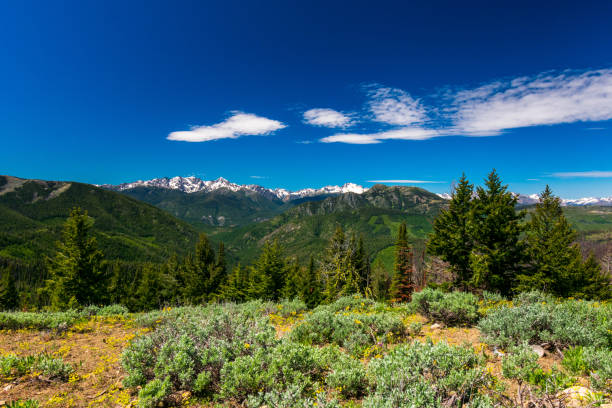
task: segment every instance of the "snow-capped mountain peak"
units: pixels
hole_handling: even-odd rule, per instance
[[[326,186],[318,189],[308,188],[295,191],[291,191],[282,188],[270,189],[257,185],[241,185],[233,183],[222,177],[220,177],[215,180],[203,180],[194,176],[188,177],[158,178],[144,181],[140,180],[134,182],[115,185],[101,185],[103,187],[119,191],[129,190],[139,187],[152,187],[179,190],[186,193],[207,192],[211,192],[221,189],[225,189],[236,192],[240,191],[253,192],[285,201],[289,201],[302,198],[323,195],[333,195],[347,193],[352,193],[361,194],[368,189],[353,183],[347,183],[342,186]]]

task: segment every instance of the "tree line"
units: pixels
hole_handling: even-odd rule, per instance
[[[323,253],[302,266],[295,258],[286,255],[278,241],[265,242],[257,260],[251,265],[239,265],[228,270],[223,242],[216,249],[202,232],[192,252],[181,260],[175,255],[163,263],[135,263],[105,260],[91,232],[94,220],[85,211],[75,207],[67,219],[55,256],[47,260],[41,281],[31,285],[37,289],[18,288],[16,280],[23,267],[11,262],[0,263],[0,309],[41,308],[59,310],[95,304],[122,304],[134,311],[152,309],[169,305],[262,299],[272,300],[300,298],[310,307],[347,295],[357,293],[383,301],[407,302],[413,293],[427,284],[427,274],[417,276],[414,257],[405,222],[399,225],[396,239],[394,270],[388,272],[380,262],[372,264],[362,238],[345,232],[339,225]],[[468,291],[490,291],[508,295],[527,290],[538,289],[558,296],[605,299],[612,297],[610,280],[592,254],[584,259],[576,239],[576,234],[563,214],[560,201],[547,186],[531,214],[517,208],[517,197],[508,190],[496,172],[492,170],[482,187],[475,188],[463,175],[454,190],[448,207],[436,217],[426,246],[428,256],[442,259],[453,274],[443,287]]]

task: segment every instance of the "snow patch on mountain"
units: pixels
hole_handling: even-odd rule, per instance
[[[561,199],[561,206],[612,206],[612,197],[583,197],[585,198],[567,199]],[[539,194],[524,195],[516,193],[512,193],[518,198],[518,204],[523,205],[533,205],[539,202]],[[447,193],[438,193],[437,195],[442,198],[448,200],[452,198],[451,194]]]

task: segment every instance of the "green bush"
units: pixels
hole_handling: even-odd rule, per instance
[[[550,371],[543,370],[538,363],[538,356],[527,344],[519,346],[512,346],[502,360],[502,372],[505,378],[517,380],[520,383],[527,383],[536,386],[536,390],[540,393],[555,394],[564,389],[573,385],[573,379],[553,367]]]
[[[334,399],[329,398],[326,392],[318,392],[314,398],[303,397],[304,392],[302,387],[296,384],[283,391],[273,391],[250,396],[247,401],[248,408],[267,408],[271,407],[278,408],[341,408],[340,404]]]
[[[56,330],[61,329],[66,329],[84,318],[80,312],[73,310],[62,312],[0,312],[0,329],[28,329],[45,330],[52,329]]]
[[[605,389],[609,392],[612,391],[612,349],[608,348],[602,348],[598,349],[591,347],[585,347],[582,353],[582,357],[586,367],[586,371],[590,374],[591,381],[595,388]]]
[[[543,299],[537,293],[531,292],[518,297],[516,306],[504,305],[489,312],[478,324],[486,343],[504,348],[525,343],[534,344],[548,343],[561,349],[571,346],[590,346],[598,348],[612,347],[612,305],[576,300],[568,300],[561,302],[535,301]]]
[[[383,311],[379,312],[369,311],[365,312],[361,309],[357,312],[351,312],[350,305],[340,308],[335,304],[325,306],[319,306],[300,323],[294,327],[290,335],[291,340],[306,344],[314,344],[321,345],[330,343],[343,347],[352,354],[361,356],[368,347],[376,344],[380,346],[397,341],[405,336],[404,327],[400,317],[397,313]]]
[[[147,385],[147,400],[156,401],[162,391],[167,394],[180,390],[192,391],[196,395],[211,396],[219,392],[221,384],[221,374],[225,365],[241,357],[255,354],[260,350],[272,349],[279,342],[275,338],[275,330],[264,316],[256,317],[251,305],[246,308],[229,304],[204,307],[180,308],[162,313],[156,330],[133,341],[125,350],[122,356],[122,363],[128,375],[124,381],[125,385],[131,387]]]
[[[255,395],[259,392],[280,391],[286,390],[293,384],[299,384],[304,391],[312,391],[314,384],[320,381],[323,377],[323,368],[317,362],[315,348],[289,342],[284,342],[271,349],[260,349],[250,355],[241,356],[223,366],[221,374],[221,389],[220,394],[223,399],[231,399],[241,401],[245,400],[249,395]]]
[[[40,371],[42,374],[50,379],[59,379],[65,381],[74,370],[72,366],[66,363],[60,358],[55,358],[46,354],[42,354],[35,356],[18,356],[11,354],[0,357],[0,375],[3,377],[23,376],[34,371]]]
[[[472,400],[483,401],[478,395],[478,390],[488,388],[492,379],[484,368],[485,358],[475,353],[473,349],[451,346],[444,342],[434,344],[429,341],[425,343],[415,342],[411,345],[401,345],[395,348],[387,355],[380,359],[373,359],[368,368],[368,374],[373,392],[364,400],[363,407],[440,407],[445,404],[454,404],[461,405]]]
[[[30,399],[26,400],[19,400],[7,403],[4,408],[39,408],[40,404],[35,400]]]
[[[463,325],[470,325],[476,323],[479,317],[478,310],[478,301],[477,297],[470,293],[460,292],[454,292],[446,293],[439,290],[426,288],[420,292],[413,293],[412,303],[415,304],[416,311],[420,313],[432,321],[440,321],[450,326]]]

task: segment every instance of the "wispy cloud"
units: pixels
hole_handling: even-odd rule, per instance
[[[267,135],[275,131],[287,127],[282,122],[258,116],[253,114],[234,111],[231,116],[222,122],[208,126],[196,126],[187,131],[176,131],[169,134],[167,140],[193,142],[202,142],[223,139],[235,139],[242,136],[253,135]]]
[[[538,178],[528,178],[527,181],[540,181],[540,179]]]
[[[391,125],[398,125],[405,126],[423,122],[427,119],[426,110],[419,100],[414,98],[409,94],[401,89],[381,87],[375,87],[367,92],[370,99],[368,103],[368,107],[375,121]]]
[[[487,84],[477,88],[456,93],[453,98],[451,117],[454,123],[455,133],[462,135],[487,136],[498,135],[505,130],[532,126],[562,124],[583,121],[599,121],[612,119],[612,69],[604,69],[584,72],[567,71],[559,73],[546,73],[531,77],[523,77]]]
[[[326,108],[316,108],[305,111],[303,115],[305,123],[315,126],[334,128],[344,128],[349,126],[353,123],[351,116],[335,110]]]
[[[551,174],[552,177],[567,178],[612,178],[612,171],[584,171],[582,172],[556,172]]]
[[[418,100],[403,90],[372,85],[367,87],[369,100],[366,106],[372,121],[384,124],[384,128],[374,132],[360,133],[342,133],[326,137],[319,141],[326,143],[376,144],[386,140],[422,140],[443,136],[497,136],[511,129],[568,123],[612,120],[612,69],[601,70],[548,72],[533,76],[527,76],[491,82],[472,89],[449,90]],[[589,128],[594,131],[603,128]]]
[[[383,180],[369,180],[366,182],[375,183],[386,183],[407,184],[440,184],[447,183],[444,181],[435,181],[421,180],[399,179],[387,179]]]
[[[409,128],[403,128],[375,133],[367,134],[337,134],[320,139],[321,142],[326,143],[340,143],[363,144],[375,144],[380,143],[385,140],[425,140],[442,135],[437,130],[414,127]]]
[[[251,177],[249,178],[258,179],[264,179],[268,178],[265,176],[261,176],[253,175],[248,177]]]

